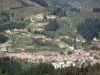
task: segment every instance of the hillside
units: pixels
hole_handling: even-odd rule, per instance
[[[74,7],[79,8],[81,8],[83,10],[90,10],[94,8],[95,7],[100,7],[100,0],[68,0],[68,4],[69,4]]]
[[[59,6],[65,6],[66,7],[70,6],[78,8],[81,8],[83,10],[90,10],[94,8],[95,7],[100,7],[100,0],[45,0],[49,5],[50,7],[50,5]]]
[[[90,4],[92,5],[91,7],[89,4],[85,9],[88,9],[88,6],[92,9],[93,3],[98,5],[99,3],[99,1],[87,0],[89,1],[83,0],[63,0],[12,0],[14,1],[10,0],[9,1],[8,3],[6,0],[2,0],[2,1],[1,5],[5,7],[2,7],[2,9],[7,9],[9,10],[4,10],[0,11],[0,16],[1,28],[1,32],[3,29],[6,30],[11,30],[11,33],[16,35],[18,35],[14,38],[13,39],[17,40],[12,42],[13,43],[12,46],[17,48],[22,46],[24,47],[28,47],[29,45],[32,47],[27,49],[29,50],[34,47],[34,49],[40,48],[43,47],[42,51],[43,50],[48,50],[48,49],[53,43],[54,45],[52,48],[60,50],[58,47],[61,46],[65,46],[67,50],[69,45],[72,47],[74,47],[73,39],[76,37],[80,40],[79,44],[80,43],[85,40],[83,36],[82,38],[83,35],[77,34],[77,28],[79,24],[85,21],[85,19],[90,18],[96,18],[100,19],[100,14],[96,12],[80,11],[82,10],[76,11],[79,9],[75,8],[72,8],[71,6],[75,7],[77,6],[73,6],[74,4],[80,7],[89,3]],[[21,29],[22,27],[22,29],[24,28],[30,32],[31,37],[27,36],[30,38],[26,39],[26,37],[24,37],[19,41],[19,38],[16,38],[16,37],[22,35],[20,34],[16,34],[16,32],[14,34],[12,28],[13,29],[16,29],[14,28]],[[46,37],[46,40],[40,38],[36,38],[39,36],[40,37]],[[24,34],[26,35],[30,34],[28,32]],[[57,41],[54,42],[55,39],[60,41],[57,42]],[[82,4],[81,5],[81,6],[80,6],[76,3]],[[67,37],[66,36],[70,38],[68,39],[64,38]],[[13,6],[15,2],[16,4],[17,5]],[[74,11],[71,11],[71,9],[74,9]],[[13,35],[12,35],[8,37],[11,37],[11,39]],[[81,9],[84,10],[83,6]],[[21,33],[20,30],[17,31]],[[59,38],[62,36],[63,36],[63,38]],[[33,37],[35,38],[33,41]],[[24,21],[25,23],[25,24],[23,23]],[[12,3],[13,5],[10,4]],[[49,26],[44,26],[47,25]],[[93,35],[93,37],[92,40],[94,37]],[[36,41],[39,40],[41,41]],[[80,46],[82,45],[81,43]],[[49,9],[48,7],[49,5]],[[28,21],[28,25],[27,23]],[[11,24],[11,28],[10,26]],[[48,40],[49,38],[49,42]],[[20,44],[21,46],[19,46]],[[55,45],[56,47],[54,47]],[[72,5],[71,4],[72,2]],[[54,20],[55,19],[57,20]],[[4,24],[4,27],[3,26]],[[30,41],[27,41],[28,40]],[[53,41],[50,41],[51,40]],[[48,46],[49,44],[49,47]]]
[[[100,75],[100,0],[0,0],[0,75]]]
[[[23,7],[24,5],[24,7],[33,6],[37,7],[37,6],[41,7],[56,6],[69,7],[70,6],[78,8],[81,8],[83,10],[91,10],[95,7],[100,7],[100,0],[8,0],[10,1],[6,0],[0,0],[0,9],[4,9],[15,8]]]
[[[43,0],[8,0],[10,1],[6,0],[0,0],[0,9],[7,9],[14,8],[12,9],[16,8],[25,7],[31,6],[38,7],[47,7],[49,5]]]
[[[25,17],[29,16],[33,14],[37,14],[43,12],[45,10],[45,6],[44,8],[41,3],[39,5],[37,1],[33,0],[8,0],[10,1],[6,0],[0,0],[0,10],[1,10],[12,13],[14,14],[13,18],[19,20],[23,17]],[[40,1],[44,4],[46,2],[44,1]],[[38,0],[38,1],[39,1],[40,0]]]
[[[30,0],[44,7],[48,7],[48,4],[43,0]]]
[[[11,8],[20,7],[22,6],[21,2],[16,0],[0,0],[0,9],[7,9]]]

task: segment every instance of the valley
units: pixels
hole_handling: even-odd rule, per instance
[[[93,1],[95,0],[8,0],[0,0],[0,73],[4,73],[1,75],[93,75],[99,75],[100,73],[99,65],[100,63],[100,4],[99,0]],[[96,72],[91,72],[94,71],[95,67]],[[51,73],[51,67],[53,71]],[[14,70],[14,66],[16,67]],[[20,69],[21,67],[21,71],[19,71]],[[10,74],[6,74],[6,72],[8,73]],[[4,68],[7,67],[8,69]],[[43,71],[40,70],[43,69]]]

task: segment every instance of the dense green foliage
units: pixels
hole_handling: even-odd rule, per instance
[[[0,31],[8,30],[15,29],[21,29],[25,28],[27,24],[24,22],[18,22],[10,21],[5,23],[0,27]]]
[[[44,1],[46,0],[30,0],[44,7],[48,7],[48,4]]]
[[[59,22],[58,24],[57,20],[50,20],[49,24],[46,26],[45,25],[45,30],[48,31],[57,31],[59,28]]]
[[[88,41],[94,40],[93,39],[94,37],[98,37],[100,30],[100,23],[98,19],[94,19],[88,18],[90,19],[86,19],[84,23],[83,21],[82,23],[78,25],[78,29],[79,35],[80,33],[83,37],[84,38]]]
[[[25,71],[20,74],[21,75],[54,75],[55,71],[54,73],[55,70],[53,66],[54,65],[44,63],[40,63],[40,64],[35,65],[25,72]]]
[[[13,58],[11,59],[8,57],[4,57],[6,58],[0,58],[0,72],[4,74],[3,75],[13,75],[21,71],[22,69],[21,64],[20,66],[19,62],[15,62],[18,61]],[[5,73],[6,73],[7,74],[5,74]],[[1,75],[1,74],[0,73],[0,75]]]
[[[5,16],[7,20],[10,20],[10,15],[14,15],[9,12],[5,11],[1,11],[0,15]]]
[[[100,14],[100,8],[93,8],[93,12],[99,12]]]
[[[2,34],[0,34],[0,43],[5,43],[8,39],[8,37]]]
[[[57,7],[53,10],[52,10],[50,14],[52,15],[61,16],[59,17],[66,16],[66,10],[63,9],[59,7]]]
[[[56,19],[54,20],[50,20],[48,25],[46,25],[44,29],[43,34],[52,38],[56,36],[56,33],[60,27],[60,25],[57,21]]]
[[[80,9],[74,8],[70,8],[70,11],[73,12],[80,12]]]
[[[50,41],[48,40],[44,42],[40,39],[34,39],[34,41],[37,45],[44,46],[56,47],[54,48],[58,47],[57,44],[56,44],[52,41]]]
[[[54,69],[54,67],[50,64],[41,63],[41,64],[36,65],[28,70],[28,71],[25,72],[25,71],[20,74],[21,75],[99,75],[100,73],[100,64],[97,64],[93,66],[89,65],[90,66],[84,67],[82,66],[81,68],[70,66],[71,67],[62,68]]]
[[[23,17],[22,16],[20,20],[22,21],[18,21],[11,18],[14,16],[14,13],[6,10],[5,11],[3,10],[1,11],[0,12],[0,31],[8,30],[15,29],[22,29],[26,27],[27,24],[28,26],[29,22],[29,21],[26,20],[25,22]]]
[[[7,11],[2,11],[4,10],[0,11],[0,24],[4,24],[2,23],[9,21],[10,19],[10,15],[14,16],[13,15],[13,14]]]

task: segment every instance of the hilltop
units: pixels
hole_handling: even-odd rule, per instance
[[[48,6],[46,2],[43,0],[8,0],[10,1],[6,0],[0,0],[0,9],[10,9],[14,8],[12,9],[17,8],[26,7],[30,6],[37,7],[47,7]]]
[[[66,6],[64,7],[69,6],[70,6],[78,8],[82,7],[80,8],[85,9],[90,9],[96,7],[100,7],[100,0],[8,0],[10,1],[6,0],[0,0],[0,9],[3,8],[8,8],[6,9],[10,8],[14,8],[21,7],[26,6],[24,7],[31,6],[40,6],[44,7],[53,6]]]
[[[69,4],[74,7],[79,8],[81,8],[83,10],[90,10],[96,7],[100,7],[100,0],[69,0],[68,3]]]
[[[22,5],[20,1],[14,0],[8,0],[10,1],[6,0],[0,0],[0,9],[8,9],[13,7],[13,8],[17,7],[15,8],[20,7],[22,6]]]

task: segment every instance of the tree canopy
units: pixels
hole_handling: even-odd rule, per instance
[[[45,30],[48,31],[56,31],[60,28],[59,24],[56,19],[54,20],[50,20],[49,24],[46,26],[45,25]]]
[[[5,43],[8,39],[8,37],[2,34],[0,34],[0,43]]]
[[[78,25],[78,30],[79,34],[81,34],[83,38],[84,38],[88,41],[92,41],[94,37],[98,37],[100,30],[100,23],[98,19],[94,19],[88,18],[90,19],[87,19],[83,22]]]

